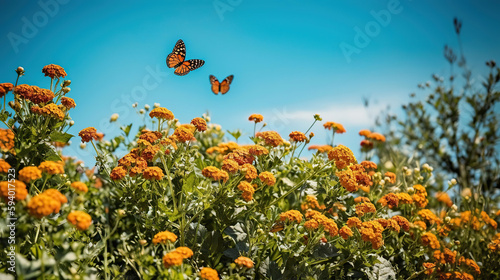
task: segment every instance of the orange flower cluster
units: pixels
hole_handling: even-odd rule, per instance
[[[391,172],[387,172],[384,174],[384,178],[389,178],[389,181],[388,179],[387,183],[391,183],[392,184],[396,183],[396,174],[395,174]]]
[[[82,142],[89,142],[93,140],[93,139],[98,140],[97,131],[94,127],[87,127],[89,128],[82,129],[79,133],[78,135],[82,138]]]
[[[277,132],[273,131],[267,131],[263,132],[260,132],[256,134],[256,137],[263,138],[267,146],[268,145],[274,147],[276,147],[283,144],[284,142],[280,135]]]
[[[445,204],[449,207],[450,207],[454,204],[453,203],[451,199],[447,193],[443,192],[437,192],[436,195],[437,200]]]
[[[456,258],[457,252],[455,251],[449,250],[448,248],[444,248],[443,252],[438,250],[434,251],[433,256],[436,261],[436,263],[442,264],[446,264],[446,263],[450,264],[454,264],[456,262]]]
[[[15,144],[14,140],[15,136],[13,132],[9,129],[1,129],[0,127],[0,148],[2,152],[7,152],[13,149]]]
[[[339,235],[345,240],[346,240],[353,235],[353,233],[349,226],[343,226],[339,231]]]
[[[125,167],[121,166],[117,166],[112,170],[110,174],[110,178],[114,181],[120,180],[124,178],[127,174],[127,170]]]
[[[346,131],[343,125],[339,123],[333,122],[327,122],[323,124],[323,125],[325,129],[332,130],[332,129],[337,133],[341,134],[346,132]]]
[[[304,133],[303,133],[299,131],[294,131],[290,133],[289,136],[291,140],[291,141],[298,142],[303,142],[307,141],[307,138]]]
[[[347,147],[342,145],[338,145],[338,146],[334,148],[330,151],[328,152],[328,156],[329,160],[333,160],[337,168],[337,169],[341,170],[346,168],[347,167],[352,164],[354,164],[357,162],[352,151]]]
[[[88,188],[86,184],[82,182],[78,181],[74,181],[76,182],[71,183],[71,188],[72,188],[79,192],[86,193],[88,192]]]
[[[410,223],[406,218],[402,216],[396,215],[391,218],[391,220],[395,220],[401,228],[405,231],[409,231],[410,227]]]
[[[269,153],[268,149],[262,146],[258,145],[252,145],[249,149],[249,153],[254,156],[258,156],[265,155],[269,154]]]
[[[213,166],[207,166],[209,167],[205,167],[202,171],[202,175],[207,178],[210,178],[215,181],[221,181],[221,179],[224,183],[229,179],[229,175],[226,171],[220,170],[217,168]]]
[[[423,268],[424,266],[425,270],[424,274],[429,275],[433,273],[436,266],[434,263],[425,262],[424,264],[423,262]]]
[[[65,96],[61,98],[61,104],[68,109],[74,108],[76,107],[76,103],[75,103],[74,99],[67,97],[65,97]]]
[[[367,213],[374,212],[372,213],[376,212],[376,210],[375,206],[371,203],[367,202],[369,203],[364,202],[366,203],[362,203],[355,206],[356,210],[356,214],[360,217]]]
[[[238,144],[234,142],[230,141],[231,142],[224,143],[220,143],[215,147],[211,147],[207,149],[207,153],[209,154],[218,153],[222,155],[224,155],[233,151],[237,149],[243,149],[243,147]]]
[[[319,212],[314,210],[308,210],[305,215],[308,220],[306,223],[312,220],[316,221],[314,222],[309,222],[312,224],[309,226],[317,224],[322,227],[324,231],[329,233],[330,236],[334,236],[338,235],[338,227],[334,220],[328,218]],[[317,228],[318,226],[314,227]],[[304,226],[306,226],[305,223]]]
[[[327,153],[333,149],[333,147],[329,145],[310,145],[308,148],[308,150],[316,150],[320,153]]]
[[[359,218],[355,217],[349,217],[346,223],[348,227],[353,228],[361,228],[362,222]]]
[[[177,240],[177,236],[173,233],[168,231],[163,231],[158,233],[153,237],[152,241],[154,245],[159,244],[157,243],[166,244],[168,240],[169,242],[173,243]]]
[[[154,142],[162,137],[162,135],[160,132],[156,131],[142,130],[139,139],[144,140],[150,143],[151,144],[155,143]],[[168,137],[167,140],[169,140]]]
[[[360,142],[361,150],[364,152],[370,151],[374,146],[374,143],[371,141],[365,139]]]
[[[495,230],[497,227],[497,222],[493,219],[490,218],[488,214],[484,211],[481,211],[479,215],[479,211],[478,209],[475,216],[471,211],[465,211],[460,213],[460,218],[453,219],[452,222],[453,223],[457,226],[465,225],[469,225],[475,230],[480,230],[485,224],[490,226],[494,228]],[[477,217],[480,216],[481,220]]]
[[[371,242],[372,246],[373,249],[377,249],[381,247],[384,243],[382,235],[382,233],[384,229],[382,225],[376,221],[368,221],[362,223],[360,229],[359,227],[359,231],[362,237],[362,240],[367,242]]]
[[[248,150],[244,149],[236,149],[231,152],[225,155],[223,159],[231,159],[235,161],[240,165],[248,164],[252,164],[254,160],[254,156],[250,154]]]
[[[340,185],[350,192],[354,192],[358,190],[359,186],[357,182],[355,174],[352,170],[353,169],[348,168],[348,169],[341,171],[339,171],[335,173],[339,180]]]
[[[320,205],[318,201],[317,200],[316,196],[312,195],[307,195],[306,197],[306,201],[301,204],[301,207],[302,211],[305,211],[309,209],[315,209],[322,210],[326,208],[326,206],[324,205]]]
[[[16,201],[24,200],[27,197],[28,193],[26,186],[22,181],[16,180],[12,183],[7,182],[9,181],[4,181],[0,182],[0,197],[4,198],[6,202],[9,198],[9,191],[11,195],[13,190],[15,192],[14,199]],[[9,183],[11,187],[9,189]]]
[[[259,174],[259,178],[262,182],[263,183],[268,186],[272,186],[276,183],[276,179],[272,173],[267,171],[265,171]]]
[[[64,174],[64,168],[63,164],[65,164],[61,161],[62,162],[47,161],[43,161],[38,167],[38,169],[42,171],[51,175],[58,174]]]
[[[437,223],[438,224],[442,223],[441,222],[441,221],[431,210],[427,209],[421,209],[423,210],[419,210],[417,214],[425,221],[426,221],[431,224]]]
[[[19,171],[19,180],[20,180],[26,183],[30,183],[30,182],[38,179],[42,177],[42,172],[38,167],[34,166],[27,166],[25,167]]]
[[[11,167],[12,166],[3,159],[0,159],[0,173],[7,173],[8,171]]]
[[[370,133],[370,134],[366,136],[369,139],[381,142],[385,142],[386,140],[385,136],[379,133],[373,132]]]
[[[369,198],[367,197],[361,196],[357,196],[359,197],[355,197],[354,200],[354,201],[356,204],[365,202],[369,203],[371,202]]]
[[[384,229],[388,229],[398,232],[400,231],[400,227],[396,220],[392,219],[386,219],[380,218],[376,220],[379,224],[381,224]]]
[[[413,200],[411,196],[407,193],[398,193],[397,195],[399,203],[400,204],[412,204],[413,202]]]
[[[160,168],[156,166],[151,166],[153,167],[146,167],[143,171],[143,177],[148,180],[160,180],[163,178],[164,174],[161,168]]]
[[[219,280],[219,279],[217,271],[211,268],[207,267],[203,267],[200,271],[200,276],[202,279],[211,280]]]
[[[422,208],[426,207],[428,203],[427,196],[428,195],[426,191],[425,187],[419,184],[413,186],[414,190],[415,190],[415,194],[413,194],[412,198],[416,206]]]
[[[466,258],[462,256],[461,256],[458,261],[459,265],[464,265],[468,267],[473,271],[474,271],[475,274],[479,275],[481,272],[480,268],[476,262],[474,260]]]
[[[301,222],[303,218],[302,214],[299,211],[295,210],[290,210],[280,214],[280,221],[287,222],[292,222],[301,223]]]
[[[24,84],[23,85],[19,85],[15,87],[14,91],[19,97],[30,101],[34,103],[35,104],[46,103],[52,100],[55,96],[53,92],[51,90],[47,89],[40,88],[37,86],[32,86]]]
[[[245,181],[241,181],[238,186],[238,189],[242,191],[243,192],[242,195],[243,199],[248,202],[252,200],[253,199],[253,195],[255,191],[255,190],[251,184]]]
[[[13,84],[11,83],[0,83],[0,98],[6,95],[7,93],[13,89]]]
[[[243,173],[245,177],[243,178],[249,182],[250,182],[258,177],[258,174],[256,169],[253,165],[249,164],[244,164],[241,168],[241,172]]]
[[[196,118],[194,118],[191,122],[191,124],[195,126],[198,131],[202,132],[207,130],[207,124],[205,120],[205,119],[198,117]]]
[[[443,280],[474,280],[474,277],[471,275],[465,272],[460,272],[454,271],[452,272],[441,272],[435,277],[439,277],[436,279]]]
[[[440,244],[437,238],[433,233],[429,232],[424,232],[426,233],[422,234],[421,239],[424,246],[428,246],[432,248],[433,249],[438,249],[440,248]]]
[[[55,119],[63,120],[64,118],[64,112],[56,105],[52,103],[41,108],[37,106],[32,106],[29,110],[35,114],[40,115],[42,115],[48,117],[57,118]]]
[[[53,64],[50,64],[43,67],[42,72],[43,74],[44,72],[45,76],[48,76],[53,79],[54,78],[63,78],[67,76],[67,74],[64,69],[61,66]]]
[[[222,165],[221,169],[229,173],[236,173],[239,169],[239,164],[235,160],[229,159],[224,159]]]
[[[40,194],[35,196],[28,202],[27,207],[31,215],[40,218],[47,216],[53,213],[58,213],[62,204],[67,203],[67,198],[58,191],[54,189],[48,189]]]
[[[158,108],[154,108],[149,114],[150,117],[165,120],[173,120],[174,118],[174,114],[169,110],[163,107],[156,107]]]
[[[90,215],[85,212],[81,211],[72,211],[67,217],[68,222],[74,225],[77,229],[82,231],[87,230],[90,226],[92,222],[92,219]]]
[[[488,247],[491,251],[496,252],[500,252],[500,233],[497,233],[492,239],[492,240],[488,245]]]
[[[250,259],[246,257],[240,256],[233,262],[236,264],[240,267],[252,268],[254,265],[253,261]]]
[[[189,258],[193,256],[193,252],[190,248],[182,246],[180,247],[178,247],[173,251],[179,253],[184,259]]]
[[[263,116],[259,114],[254,114],[250,115],[248,120],[253,122],[258,123],[263,121]]]
[[[184,259],[182,255],[178,252],[174,250],[174,251],[167,253],[166,253],[162,259],[164,267],[166,268],[170,268],[172,266],[178,266],[182,264]]]
[[[380,203],[383,207],[387,206],[391,209],[398,206],[399,202],[399,198],[396,194],[392,193],[389,193],[385,195],[377,202]]]
[[[192,140],[194,137],[194,131],[189,128],[185,126],[178,126],[180,127],[176,128],[174,132],[172,137],[177,141],[180,142],[186,142]]]

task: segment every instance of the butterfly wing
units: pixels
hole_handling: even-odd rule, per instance
[[[181,76],[183,76],[187,74],[191,71],[196,69],[204,65],[205,62],[203,60],[199,59],[192,59],[190,60],[185,61],[180,65],[178,66],[174,72],[174,74]]]
[[[184,42],[180,39],[179,39],[175,45],[172,52],[167,57],[166,62],[168,67],[171,68],[175,68],[179,67],[185,62],[186,50]]]
[[[214,94],[218,95],[218,94],[220,90],[220,84],[216,77],[212,75],[209,76],[209,77],[211,85],[211,89]]]
[[[278,232],[283,230],[284,229],[284,225],[285,225],[283,221],[279,221],[274,224],[270,230],[270,232]]]
[[[233,75],[230,75],[220,83],[220,91],[223,95],[224,94],[228,92],[230,87],[229,87],[232,82],[232,81],[234,77]]]

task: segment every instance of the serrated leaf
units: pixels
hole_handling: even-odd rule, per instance
[[[237,223],[236,225],[228,227],[224,230],[224,233],[230,236],[236,243],[241,241],[245,241],[247,237],[247,235],[244,231],[242,226],[241,223]]]

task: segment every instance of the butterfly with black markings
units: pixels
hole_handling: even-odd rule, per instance
[[[221,82],[219,82],[217,78],[215,76],[211,75],[209,77],[211,85],[212,92],[217,95],[218,95],[219,91],[222,94],[224,94],[228,92],[230,87],[229,87],[234,77],[235,76],[231,75],[227,77]]]
[[[285,223],[282,221],[278,221],[274,223],[270,230],[270,232],[275,233],[273,232],[278,232],[283,230],[285,226]]]
[[[166,63],[169,68],[175,68],[174,74],[181,76],[183,76],[187,74],[191,71],[196,69],[204,65],[205,61],[200,59],[185,60],[186,52],[186,48],[184,43],[180,38],[176,44],[172,52],[168,55],[166,59]]]

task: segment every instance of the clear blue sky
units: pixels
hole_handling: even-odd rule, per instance
[[[15,82],[15,68],[22,65],[27,72],[20,82],[48,87],[50,80],[41,73],[42,66],[53,63],[63,66],[72,82],[69,96],[75,99],[77,107],[70,112],[76,124],[69,132],[76,135],[82,128],[93,126],[107,134],[107,138],[118,133],[117,126],[108,126],[109,117],[114,113],[120,113],[120,124],[141,123],[131,104],[139,101],[139,107],[157,102],[171,110],[183,124],[209,110],[213,122],[231,130],[238,128],[250,135],[254,126],[246,119],[253,113],[263,114],[270,130],[277,130],[285,139],[292,130],[305,131],[312,122],[314,113],[322,114],[324,121],[341,122],[348,132],[335,138],[336,142],[345,144],[357,152],[361,138],[356,133],[362,128],[373,128],[373,118],[388,105],[398,108],[416,88],[417,84],[431,79],[431,74],[448,75],[449,68],[443,57],[443,45],[458,47],[451,20],[455,17],[462,19],[464,48],[470,67],[477,73],[484,73],[484,61],[500,58],[498,29],[500,6],[497,1],[483,1],[479,4],[472,1],[350,1],[246,0],[100,1],[42,0],[38,1],[3,1],[0,32],[2,36],[0,76],[3,82]],[[203,67],[183,77],[176,76],[165,66],[165,59],[178,39],[183,39],[187,48],[187,58],[199,58],[207,61]],[[215,96],[211,91],[208,77],[211,73],[221,79],[233,73],[235,77],[228,94]],[[83,152],[78,149],[79,138],[75,137],[66,152],[92,164],[93,151]],[[317,135],[312,144],[326,144],[326,134],[319,123],[313,130]],[[357,34],[358,29],[369,33],[369,42],[362,42]],[[363,98],[370,99],[371,110],[363,108]],[[354,53],[346,56],[346,45]],[[377,24],[374,14],[382,18]]]

